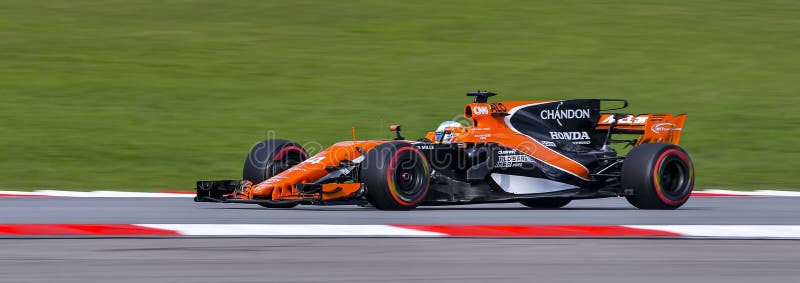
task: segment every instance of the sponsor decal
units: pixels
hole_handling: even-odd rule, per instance
[[[649,116],[647,115],[638,116],[628,115],[628,116],[624,118],[617,121],[618,126],[619,125],[645,125],[649,118]],[[610,124],[614,122],[613,114],[601,122],[601,124]]]
[[[521,154],[517,154],[519,155],[514,155],[498,156],[498,160],[494,167],[499,168],[514,168],[523,167],[525,163],[531,163],[535,162],[534,159],[527,155]]]
[[[265,181],[266,184],[280,183],[281,182],[288,177],[280,175],[279,175],[277,176],[275,176]]]
[[[498,155],[505,155],[514,154],[518,154],[519,152],[515,150],[500,150],[502,151],[498,151]]]
[[[314,157],[310,158],[305,161],[306,162],[314,164],[318,164],[322,162],[326,157],[324,156],[320,156],[322,157]]]
[[[556,140],[586,140],[590,139],[588,132],[550,132],[551,138],[551,139]]]
[[[678,131],[682,131],[682,128],[677,128],[675,127],[676,125],[672,123],[658,123],[660,124],[656,124],[651,127],[651,131],[656,134],[660,134],[662,132]]]
[[[482,140],[486,140],[492,136],[491,134],[477,134],[473,135],[474,137],[479,139]]]
[[[476,116],[486,115],[490,113],[489,108],[490,107],[484,106],[476,106],[474,107],[473,108],[473,114]]]
[[[541,111],[540,114],[541,119],[546,120],[556,120],[559,126],[563,126],[562,121],[560,120],[582,119],[586,119],[591,118],[591,113],[590,109],[560,109],[564,102],[560,102],[556,109],[546,109]]]
[[[575,144],[591,144],[591,139],[588,132],[550,132],[551,140],[564,140],[571,141]]]
[[[505,113],[507,112],[507,108],[504,104],[500,103],[492,103],[490,105],[492,113]]]
[[[417,149],[424,150],[433,150],[434,148],[434,146],[430,145],[420,145],[415,147],[419,148]]]
[[[548,141],[541,141],[541,144],[547,147],[556,147],[556,144],[554,142]]]

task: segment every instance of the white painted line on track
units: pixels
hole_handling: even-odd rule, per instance
[[[191,236],[272,236],[276,237],[285,236],[301,237],[306,236],[337,237],[442,237],[447,235],[439,233],[396,227],[388,225],[305,225],[283,224],[135,224],[135,225],[148,228],[177,231],[180,235]]]
[[[769,239],[800,239],[800,225],[624,225],[627,227],[638,229],[646,229],[664,231],[670,232],[682,235],[686,237],[730,238],[746,238]]]
[[[800,191],[788,191],[766,190],[744,191],[722,190],[703,190],[699,191],[694,191],[692,194],[693,197],[800,197]]]
[[[595,225],[579,226],[570,226],[566,233],[559,231],[555,233],[546,232],[555,227],[547,225],[512,225],[486,226],[460,225],[412,225],[418,228],[405,228],[392,225],[331,225],[309,224],[134,224],[134,225],[147,228],[174,231],[183,236],[245,236],[280,237],[450,237],[454,236],[477,237],[488,237],[477,229],[492,229],[496,232],[489,236],[504,237],[641,237],[650,238],[666,237],[689,238],[734,239],[800,239],[800,225],[625,225],[599,226]],[[675,236],[640,235],[625,228],[652,232],[658,230]],[[584,233],[600,228],[606,229],[603,233],[589,234]],[[425,231],[432,228],[439,232]],[[472,234],[463,231],[473,230]]]
[[[800,192],[794,191],[784,191],[764,190],[758,190],[754,193],[758,193],[764,196],[783,196],[796,197],[800,197]]]
[[[434,237],[484,237],[515,238],[562,238],[566,237],[587,238],[690,238],[713,239],[800,239],[800,225],[336,225],[314,224],[67,224],[0,224],[0,237],[71,236],[115,237],[124,236],[166,236],[171,237],[190,236],[213,237],[395,237],[429,238]]]

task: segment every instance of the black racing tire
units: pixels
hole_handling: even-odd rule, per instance
[[[692,160],[684,150],[676,145],[659,143],[641,144],[631,150],[625,159],[622,167],[621,182],[624,190],[633,190],[634,194],[626,197],[629,203],[640,209],[654,209],[671,210],[679,208],[687,202],[692,192],[694,184],[694,168]]]
[[[419,150],[410,144],[402,142],[391,142],[377,146],[368,152],[361,166],[361,178],[367,189],[367,198],[370,204],[380,210],[410,210],[415,208],[423,202],[430,188],[430,182],[431,168],[425,155]]]
[[[534,199],[525,199],[518,201],[522,204],[530,208],[537,209],[556,209],[561,208],[567,205],[572,201],[568,198],[536,198]]]
[[[244,163],[243,172],[243,179],[251,181],[254,185],[260,183],[300,163],[308,158],[308,154],[302,146],[291,141],[275,139],[268,139],[254,145],[251,149]],[[297,206],[295,202],[285,204],[258,204],[264,207],[273,208],[291,208]]]

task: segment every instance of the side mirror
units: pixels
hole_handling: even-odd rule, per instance
[[[389,127],[390,131],[396,132],[396,136],[394,140],[405,140],[405,138],[401,136],[400,131],[401,133],[401,125],[392,125]]]

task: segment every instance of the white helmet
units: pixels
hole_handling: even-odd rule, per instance
[[[457,122],[453,121],[445,121],[440,124],[435,133],[435,142],[441,141],[442,144],[449,144],[454,136],[454,132],[449,132],[445,133],[446,128],[463,127],[463,125]]]

